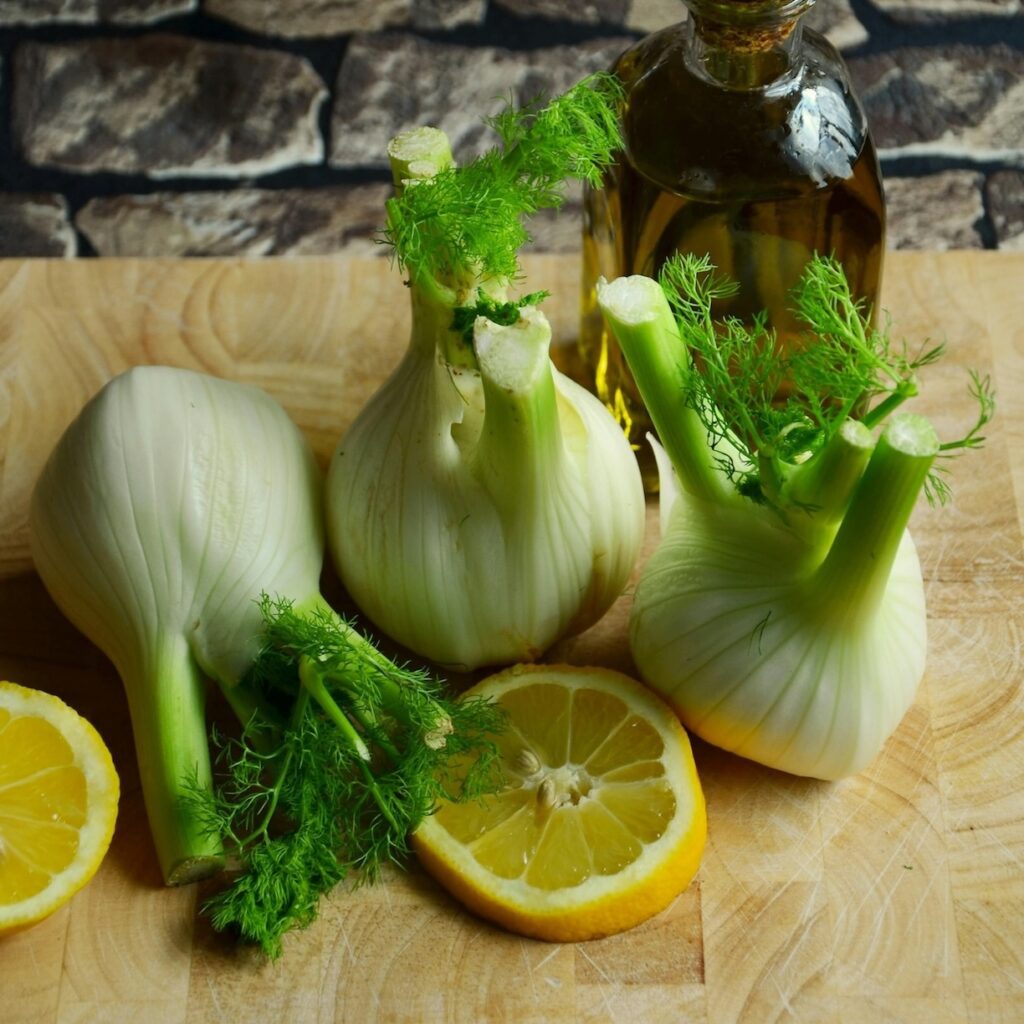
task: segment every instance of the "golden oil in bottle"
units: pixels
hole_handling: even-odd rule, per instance
[[[884,203],[877,159],[862,110],[851,91],[844,65],[831,44],[798,22],[814,0],[688,0],[691,19],[646,38],[623,54],[614,67],[627,92],[622,113],[625,150],[607,176],[604,189],[586,191],[584,203],[582,331],[575,365],[566,367],[607,404],[636,447],[648,485],[657,485],[644,434],[651,426],[615,340],[603,322],[596,300],[596,280],[632,274],[656,275],[663,261],[678,251],[709,255],[719,272],[740,283],[738,295],[717,303],[714,313],[747,319],[764,309],[782,341],[798,330],[788,296],[813,253],[832,254],[842,263],[854,294],[873,306],[877,296],[884,245]]]

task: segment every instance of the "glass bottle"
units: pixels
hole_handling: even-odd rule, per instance
[[[884,246],[884,202],[877,158],[863,111],[853,94],[841,56],[820,34],[804,29],[799,19],[815,0],[685,0],[692,16],[685,22],[648,36],[623,54],[613,68],[627,92],[623,108],[624,154],[608,173],[604,189],[587,191],[584,198],[583,281],[581,332],[576,364],[563,367],[603,399],[635,444],[648,485],[655,486],[654,469],[644,437],[651,425],[613,337],[604,324],[594,295],[597,278],[634,274],[654,276],[665,259],[678,250],[707,254],[722,273],[741,283],[738,295],[718,303],[715,314],[749,318],[764,308],[781,341],[798,330],[787,297],[812,253],[833,254],[842,262],[854,294],[873,306],[877,296]]]

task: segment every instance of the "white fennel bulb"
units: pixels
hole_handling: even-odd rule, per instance
[[[540,207],[557,205],[567,176],[597,181],[620,141],[617,105],[620,91],[612,78],[596,76],[539,109],[507,111],[494,121],[505,146],[464,167],[453,166],[446,137],[435,129],[418,129],[393,139],[389,151],[397,194],[388,204],[387,237],[399,265],[409,276],[413,328],[408,352],[388,381],[371,399],[341,442],[329,468],[326,491],[328,543],[342,581],[362,611],[392,638],[435,662],[464,669],[534,659],[559,638],[596,622],[624,588],[643,539],[644,499],[637,463],[619,427],[599,401],[555,370],[549,358],[550,326],[535,306],[543,292],[509,302],[506,285],[519,274],[517,250],[528,238],[521,222]]]
[[[817,563],[814,552],[772,515],[705,502],[682,490],[668,513],[667,529],[640,577],[630,622],[630,646],[642,677],[670,702],[687,728],[719,747],[790,773],[830,780],[861,771],[876,755],[912,703],[925,666],[926,630],[924,591],[915,547],[908,531],[902,531],[884,586],[869,594],[872,573],[881,571],[866,552],[861,558],[862,577],[854,564],[841,569]]]
[[[641,572],[630,619],[630,646],[641,676],[670,702],[686,726],[707,741],[758,762],[799,775],[834,779],[860,771],[877,755],[913,701],[926,662],[926,614],[920,565],[906,524],[923,487],[941,498],[947,487],[932,465],[937,457],[980,444],[979,431],[995,408],[987,382],[973,377],[979,420],[964,438],[941,445],[927,419],[894,410],[917,392],[916,371],[941,353],[935,348],[912,360],[864,320],[837,263],[814,257],[792,301],[814,339],[786,351],[763,322],[712,321],[711,304],[734,289],[713,277],[709,261],[683,256],[667,263],[661,285],[647,278],[625,278],[599,285],[599,303],[622,348],[665,448],[656,447],[662,480],[661,542]],[[885,423],[877,442],[872,430]]]
[[[368,403],[340,445],[327,474],[328,542],[343,582],[364,613],[390,636],[437,663],[468,668],[536,658],[558,638],[594,623],[622,591],[640,549],[644,523],[643,492],[636,461],[621,431],[597,399],[554,369],[548,355],[550,329],[542,312],[528,306],[514,325],[499,326],[481,318],[474,334],[478,368],[453,367],[438,353],[434,336],[417,321],[408,353],[392,377]]]
[[[139,367],[112,379],[82,410],[53,451],[34,490],[31,507],[31,545],[37,571],[62,612],[110,658],[125,683],[148,814],[166,879],[186,882],[220,866],[220,845],[184,807],[183,798],[192,783],[211,785],[201,671],[220,682],[244,717],[248,705],[236,685],[257,654],[262,620],[258,600],[263,591],[304,602],[317,596],[322,555],[319,472],[304,438],[280,406],[260,390],[190,371],[164,367]]]

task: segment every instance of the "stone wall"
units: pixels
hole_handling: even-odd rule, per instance
[[[674,0],[0,0],[0,255],[117,256],[306,254],[380,251],[373,241],[388,190],[384,143],[403,127],[431,121],[451,133],[457,156],[472,154],[488,143],[478,118],[492,97],[552,92],[607,64],[629,41],[681,18],[684,8]],[[890,210],[890,245],[900,248],[1024,248],[1024,20],[1021,0],[820,0],[808,19],[843,51],[867,110],[881,154]],[[578,198],[562,215],[537,224],[537,247],[559,250],[578,245]]]

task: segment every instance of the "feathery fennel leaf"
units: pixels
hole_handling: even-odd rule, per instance
[[[943,344],[926,346],[912,356],[904,343],[892,339],[888,322],[883,330],[872,325],[865,303],[854,299],[839,261],[815,254],[792,293],[793,310],[805,326],[805,333],[782,344],[762,313],[748,323],[736,317],[712,318],[713,302],[735,294],[738,286],[717,275],[709,257],[680,253],[667,261],[658,277],[675,318],[681,340],[691,352],[692,361],[684,377],[684,397],[706,428],[714,458],[742,495],[757,501],[772,500],[788,471],[818,454],[851,416],[873,429],[918,392],[917,371],[936,362],[944,352]],[[971,394],[979,409],[976,423],[962,439],[941,445],[941,459],[983,444],[981,432],[994,413],[995,403],[990,381],[971,371]],[[934,465],[925,488],[929,501],[942,503],[950,496],[943,465]]]
[[[546,105],[532,104],[519,109],[509,108],[489,121],[502,139],[503,147],[492,149],[467,165],[445,169],[429,179],[420,180],[387,203],[388,219],[383,240],[392,247],[398,265],[414,279],[427,274],[444,283],[462,284],[488,278],[514,279],[519,273],[518,252],[530,238],[523,221],[540,209],[561,206],[566,180],[573,178],[597,184],[622,142],[617,109],[624,92],[615,77],[599,73],[585,79]]]
[[[320,897],[353,873],[356,882],[376,879],[385,863],[401,863],[408,853],[408,836],[440,799],[472,799],[497,787],[497,749],[492,738],[504,725],[498,707],[480,700],[452,701],[443,698],[439,684],[425,671],[396,665],[331,610],[296,611],[289,602],[262,598],[264,646],[246,680],[260,707],[238,739],[214,736],[220,779],[212,798],[195,790],[196,810],[208,831],[220,836],[239,867],[236,877],[204,905],[216,929],[234,931],[273,958],[280,954],[282,937],[290,928],[307,926],[316,916]]]

